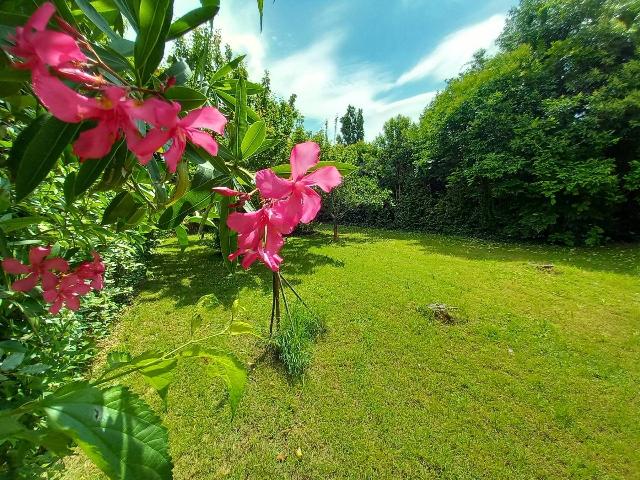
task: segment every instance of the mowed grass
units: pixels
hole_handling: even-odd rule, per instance
[[[313,362],[302,382],[292,382],[275,359],[265,355],[263,342],[236,337],[225,345],[254,367],[237,415],[232,421],[221,382],[208,378],[198,363],[181,364],[168,397],[168,411],[162,416],[169,430],[176,479],[478,478],[640,478],[640,247],[616,246],[590,249],[513,245],[439,236],[344,228],[340,242],[332,242],[329,229],[321,227],[314,235],[287,240],[283,273],[317,312],[324,316],[328,330],[313,348]],[[239,293],[243,319],[267,331],[271,302],[271,277],[262,266],[229,278],[212,248],[197,244],[183,253],[170,241],[155,254],[153,276],[114,332],[110,348],[127,348],[134,352],[172,348],[189,339],[194,305],[201,296],[214,293],[220,304],[208,312],[204,331],[211,331],[229,319],[232,302]],[[436,322],[423,309],[434,302],[454,306],[464,321],[451,325]],[[80,456],[69,462],[68,479],[101,478]],[[137,378],[128,382],[158,410],[162,407],[155,395]],[[552,273],[539,269],[538,264],[554,264]]]

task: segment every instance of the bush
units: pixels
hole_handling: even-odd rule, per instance
[[[283,364],[289,375],[295,378],[301,377],[311,362],[313,341],[326,331],[324,321],[316,315],[312,313],[301,304],[297,303],[293,305],[290,311],[290,317],[285,314],[277,331],[272,340],[272,347],[277,357]]]

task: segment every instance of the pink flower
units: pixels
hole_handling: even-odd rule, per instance
[[[284,243],[283,232],[290,229],[283,218],[278,204],[271,206],[266,206],[255,212],[245,213],[234,212],[229,215],[227,222],[229,228],[238,232],[238,250],[230,255],[228,259],[233,260],[240,256],[244,256],[241,264],[243,268],[247,269],[258,259],[273,271],[278,271],[283,260],[279,253]]]
[[[93,260],[92,262],[84,262],[77,267],[75,273],[81,280],[89,280],[89,286],[95,290],[100,290],[104,287],[103,275],[105,271],[105,266],[98,253],[96,251],[92,252]]]
[[[65,107],[70,111],[80,111],[87,118],[97,120],[97,127],[82,132],[73,146],[74,153],[82,160],[93,158],[101,158],[108,154],[112,146],[124,133],[130,150],[134,151],[141,140],[141,136],[135,124],[135,114],[137,106],[136,102],[128,97],[126,89],[118,86],[110,86],[103,89],[103,95],[97,99],[88,99],[96,102],[84,113],[84,98],[78,98],[79,103]],[[64,120],[50,105],[45,104],[57,118]],[[60,110],[65,110],[64,106],[60,105]]]
[[[142,164],[146,164],[154,153],[170,140],[172,145],[163,153],[170,173],[175,172],[178,164],[185,150],[187,141],[199,146],[215,157],[218,152],[218,144],[211,134],[201,129],[207,129],[222,135],[227,121],[225,117],[216,109],[212,107],[204,107],[190,112],[183,118],[178,117],[181,107],[177,102],[168,103],[156,99],[156,101],[140,109],[138,113],[142,119],[155,126],[133,151],[138,157]]]
[[[79,309],[80,305],[79,297],[90,292],[91,288],[75,273],[61,277],[60,281],[51,288],[44,290],[43,297],[48,303],[52,304],[49,310],[51,314],[57,314],[64,305],[71,310],[76,311]]]
[[[65,272],[69,269],[69,265],[64,259],[57,257],[49,259],[45,258],[51,253],[51,247],[33,247],[29,253],[29,259],[30,265],[25,265],[13,258],[5,259],[2,262],[2,266],[6,273],[15,275],[24,274],[29,274],[26,278],[14,282],[12,286],[12,290],[24,292],[31,290],[37,285],[38,280],[42,280],[42,285],[44,290],[48,290],[54,287],[58,282],[58,277],[51,271]]]
[[[34,91],[40,100],[53,116],[67,123],[77,123],[89,118],[95,118],[100,110],[100,105],[97,99],[84,96],[80,94],[68,86],[57,77],[52,75],[45,69],[37,69],[32,72],[32,86]]]
[[[288,224],[295,226],[300,222],[305,223],[311,222],[316,216],[321,207],[321,197],[310,187],[319,186],[323,191],[328,192],[341,183],[342,178],[338,170],[332,166],[323,167],[307,175],[308,170],[317,164],[319,160],[320,147],[315,142],[306,142],[297,145],[293,148],[290,159],[291,175],[289,179],[282,179],[269,169],[262,170],[256,173],[256,184],[262,196],[267,199],[287,199],[285,203],[281,205],[281,215],[286,219]]]
[[[15,45],[7,49],[12,54],[24,59],[23,63],[16,65],[20,68],[43,70],[47,65],[56,68],[69,65],[78,62],[84,62],[88,59],[81,50],[73,37],[65,33],[46,29],[48,23],[55,12],[53,3],[47,2],[36,10],[23,27],[17,27],[14,35],[8,37]]]

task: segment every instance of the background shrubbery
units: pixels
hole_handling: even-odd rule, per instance
[[[628,240],[640,236],[640,63],[639,47],[640,3],[617,0],[525,0],[510,14],[495,56],[479,51],[464,73],[448,82],[447,86],[424,111],[417,125],[402,115],[388,121],[383,132],[371,145],[360,141],[349,145],[326,145],[324,159],[349,162],[359,167],[359,179],[345,182],[345,190],[367,178],[374,180],[379,190],[373,197],[383,199],[384,208],[368,208],[372,188],[362,189],[347,211],[339,214],[345,223],[445,232],[468,233],[569,244],[596,244],[611,240]],[[324,219],[331,219],[330,205],[326,206]],[[341,194],[352,198],[353,190]]]

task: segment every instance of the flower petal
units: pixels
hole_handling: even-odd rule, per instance
[[[65,33],[49,30],[46,30],[35,33],[29,37],[38,58],[45,64],[55,68],[71,62],[85,62],[87,58],[80,49],[74,38]]]
[[[59,277],[50,272],[44,272],[42,275],[42,286],[44,291],[54,290],[60,281]]]
[[[73,145],[73,151],[81,160],[102,158],[109,153],[113,144],[116,140],[118,136],[118,132],[112,128],[111,124],[107,122],[99,122],[95,128],[89,130],[83,131]]]
[[[204,107],[192,111],[183,118],[180,123],[184,128],[195,129],[203,128],[211,130],[219,134],[223,134],[227,120],[215,107]]]
[[[229,228],[240,233],[247,233],[260,228],[263,224],[263,212],[260,210],[248,213],[232,212],[227,219],[227,224]]]
[[[23,264],[15,258],[9,258],[2,260],[2,267],[6,273],[15,275],[20,274],[25,274],[31,272],[28,266]]]
[[[29,256],[29,260],[32,265],[36,265],[42,263],[47,256],[51,253],[51,247],[34,247],[30,249]]]
[[[240,192],[229,188],[227,187],[215,187],[211,190],[223,196],[229,197],[240,196],[245,195],[244,192]]]
[[[41,6],[34,12],[26,23],[24,28],[28,30],[31,29],[41,31],[45,29],[49,21],[54,14],[56,9],[54,5],[50,2],[46,2]]]
[[[310,188],[306,187],[304,191],[300,194],[302,197],[302,214],[300,220],[300,222],[307,224],[314,220],[318,213],[321,207],[321,199],[320,195]]]
[[[308,186],[317,186],[327,193],[342,183],[342,177],[339,171],[334,166],[328,166],[326,167],[322,167],[301,179],[301,182]]]
[[[55,258],[48,259],[43,262],[45,268],[49,270],[56,270],[60,272],[64,272],[68,271],[69,267],[68,262],[62,258],[58,257],[53,257]]]
[[[192,143],[202,148],[210,154],[210,155],[215,156],[218,154],[218,144],[216,140],[208,133],[193,129],[189,129],[187,132],[188,137]]]
[[[15,291],[26,292],[31,290],[36,287],[38,280],[38,275],[32,274],[27,277],[23,279],[18,280],[13,283],[11,288]]]
[[[314,142],[304,142],[306,143],[301,143],[295,146],[292,150],[290,158],[291,170],[291,179],[295,181],[301,179],[311,167],[317,164],[319,160],[320,148],[318,144]]]
[[[283,198],[291,193],[293,188],[293,184],[291,181],[278,177],[271,169],[265,169],[257,172],[255,178],[256,185],[262,196],[267,199],[279,199]]]
[[[95,117],[98,109],[98,105],[95,99],[86,97],[78,93],[66,85],[59,79],[40,69],[37,69],[32,72],[32,83],[33,89],[36,94],[45,107],[50,111],[53,116],[65,122],[72,123],[77,123],[87,118]]]
[[[186,142],[178,136],[173,137],[173,142],[171,146],[164,154],[165,161],[168,169],[170,173],[175,173],[177,166],[181,159],[184,153],[186,146]]]

